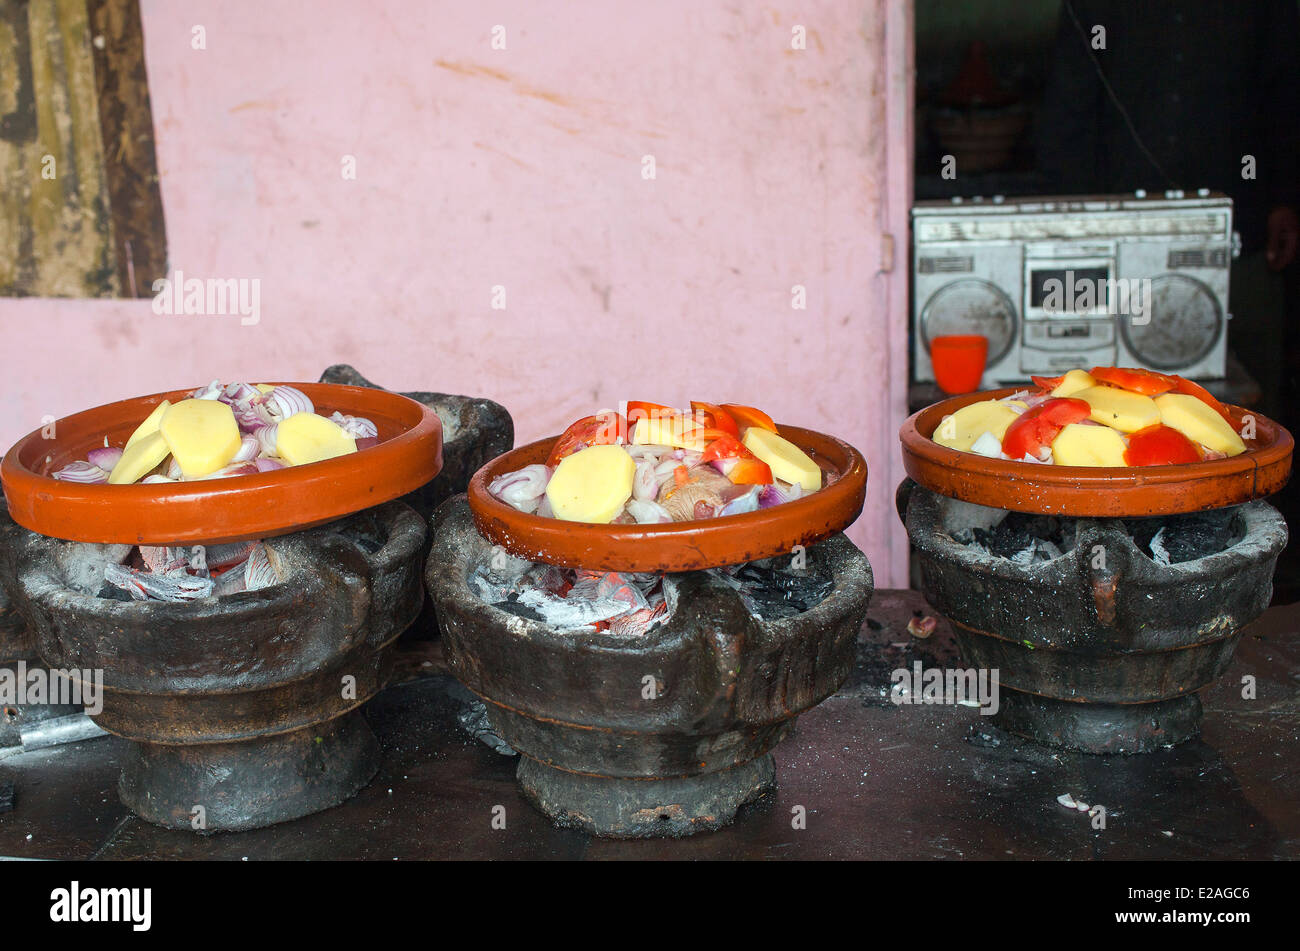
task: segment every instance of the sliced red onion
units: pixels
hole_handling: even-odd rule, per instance
[[[121,458],[123,453],[123,449],[113,448],[97,448],[87,453],[87,459],[90,464],[97,466],[107,472],[111,472],[114,467]]]
[[[266,472],[286,468],[286,464],[277,458],[259,457],[253,460],[258,472]]]
[[[274,423],[269,413],[259,400],[248,400],[229,404],[237,422],[242,432],[252,432],[260,427]]]
[[[277,428],[276,424],[270,424],[261,426],[254,430],[253,435],[258,441],[262,451],[265,455],[274,456],[277,454]]]
[[[166,477],[174,481],[180,481],[183,477],[183,470],[174,455],[168,458]]]
[[[379,444],[379,439],[376,437],[361,437],[354,440],[358,451],[371,448]]]
[[[760,506],[761,487],[755,485],[734,499],[724,504],[718,512],[719,517],[734,514],[741,514],[756,511]]]
[[[543,464],[532,464],[514,472],[503,475],[493,480],[489,487],[489,493],[520,511],[531,513],[537,509],[540,498],[544,495],[550,476],[550,470]]]
[[[230,464],[204,476],[198,477],[197,481],[232,477],[255,474],[260,471],[254,462],[249,461]]]
[[[539,499],[537,509],[535,514],[542,517],[554,517],[554,512],[548,497],[544,495]]]
[[[330,416],[331,421],[336,423],[355,439],[377,437],[378,433],[377,428],[373,422],[367,418],[350,416],[337,411]]]
[[[728,475],[731,470],[739,460],[732,458],[728,459],[724,459],[712,460],[711,465],[723,475]]]
[[[659,481],[656,475],[656,467],[653,459],[647,458],[637,463],[635,469],[632,492],[635,499],[639,501],[653,501],[658,495]]]
[[[209,400],[218,400],[224,391],[224,387],[219,380],[213,380],[208,384],[195,390],[191,393],[190,398],[194,399]]]
[[[653,501],[634,499],[626,503],[626,510],[635,520],[639,524],[655,524],[672,522],[672,518],[665,508]]]
[[[53,478],[62,481],[84,484],[99,484],[108,482],[109,472],[98,466],[87,461],[79,460],[68,464],[52,474]]]
[[[761,488],[759,499],[759,508],[766,508],[792,501],[802,496],[803,492],[801,484],[787,484],[778,482]]]
[[[247,402],[261,396],[261,391],[249,384],[240,382],[230,384],[224,388],[222,395],[218,398],[227,403]]]
[[[141,480],[141,484],[150,484],[173,483],[178,481],[159,474],[154,474],[145,477]]]
[[[314,412],[314,405],[308,396],[301,391],[291,386],[276,386],[266,397],[263,404],[274,422],[279,422],[297,413],[304,412]]]
[[[242,463],[252,461],[261,452],[261,445],[259,439],[255,436],[251,434],[246,434],[242,436],[240,448],[232,458],[230,463]]]

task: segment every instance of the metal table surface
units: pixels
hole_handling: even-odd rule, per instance
[[[890,672],[919,660],[927,667],[960,666],[949,628],[943,620],[929,639],[912,638],[906,627],[915,612],[931,613],[918,593],[880,590],[860,636],[859,663],[841,692],[801,718],[794,734],[776,749],[779,790],[768,800],[745,808],[732,827],[682,840],[613,841],[555,829],[522,799],[514,783],[515,762],[465,734],[456,717],[469,696],[445,671],[436,640],[403,647],[395,682],[367,708],[385,755],[378,777],[354,799],[326,812],[263,830],[207,836],[160,829],[134,817],[118,800],[115,786],[124,744],[109,736],[0,760],[0,783],[15,783],[15,807],[0,815],[0,856],[79,859],[712,859],[1109,859],[1298,858],[1300,850],[1300,604],[1271,609],[1245,632],[1231,670],[1203,694],[1206,710],[1203,736],[1180,747],[1129,759],[1049,751],[990,729],[976,709],[962,706],[895,706],[888,698]],[[1077,800],[1106,806],[1106,828],[1094,829],[1088,815],[1063,808],[1055,797],[1068,792]],[[1242,677],[1256,677],[1256,700],[1242,698]],[[496,806],[505,808],[505,829],[492,827]],[[802,805],[807,827],[794,829],[793,815]]]

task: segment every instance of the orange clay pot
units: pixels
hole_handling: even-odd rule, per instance
[[[973,402],[1004,397],[1024,389],[1013,387],[959,396],[931,405],[907,419],[900,431],[905,471],[915,482],[941,495],[1005,510],[1076,517],[1140,517],[1178,514],[1232,506],[1265,497],[1284,487],[1290,475],[1294,439],[1286,429],[1262,415],[1234,406],[1226,407],[1239,433],[1245,415],[1255,418],[1256,438],[1245,441],[1249,451],[1227,459],[1167,466],[1101,468],[1048,465],[997,460],[940,446],[930,438],[944,417]]]
[[[38,429],[17,442],[4,457],[0,474],[11,517],[21,526],[40,534],[80,542],[159,545],[186,543],[214,544],[295,532],[395,499],[429,482],[442,466],[442,426],[435,412],[418,402],[388,391],[342,385],[294,382],[312,400],[318,413],[327,416],[335,411],[371,419],[379,431],[379,444],[353,454],[306,465],[251,475],[192,482],[120,485],[69,483],[47,475],[105,445],[120,447],[160,401],[185,399],[193,389],[173,391],[111,403],[57,420],[51,440]]]
[[[800,447],[821,465],[839,475],[835,482],[808,496],[756,512],[678,523],[641,525],[580,523],[520,512],[488,494],[487,486],[498,476],[544,461],[558,437],[540,440],[502,455],[480,469],[469,483],[468,498],[476,527],[485,538],[516,556],[560,566],[602,571],[673,572],[699,570],[790,554],[795,545],[811,545],[852,524],[863,508],[868,470],[862,454],[841,440],[809,430],[780,425],[780,434]]]

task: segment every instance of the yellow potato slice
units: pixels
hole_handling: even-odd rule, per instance
[[[618,515],[632,493],[635,465],[633,459],[623,447],[618,445],[599,445],[586,448],[563,459],[550,479],[545,493],[557,518],[577,522],[608,523]]]
[[[1124,466],[1125,442],[1117,431],[1106,426],[1096,426],[1074,423],[1065,425],[1052,444],[1053,462],[1058,465],[1104,467]]]
[[[1196,397],[1184,394],[1168,393],[1157,397],[1154,401],[1159,411],[1161,422],[1211,450],[1233,456],[1246,451],[1246,446],[1239,435],[1218,412]]]
[[[1050,395],[1055,398],[1060,398],[1073,396],[1082,391],[1097,385],[1096,380],[1088,373],[1081,369],[1074,369],[1067,372],[1059,385],[1052,390]]]
[[[129,448],[141,438],[159,430],[161,419],[171,405],[170,401],[163,400],[136,429],[126,442],[124,448]]]
[[[122,456],[109,475],[109,484],[130,484],[138,481],[166,459],[170,451],[168,444],[160,432],[156,431],[145,435],[126,447]]]
[[[1149,397],[1113,387],[1098,385],[1074,393],[1071,397],[1086,401],[1092,410],[1090,419],[1125,433],[1135,432],[1160,421],[1160,412],[1153,400]]]
[[[632,436],[632,443],[636,445],[661,445],[702,451],[706,444],[704,440],[692,437],[693,432],[701,427],[693,418],[678,415],[670,417],[641,418],[635,423]]]
[[[190,479],[207,475],[227,465],[240,449],[241,435],[230,406],[217,400],[186,399],[173,405],[162,415],[159,430],[179,465],[185,478]]]
[[[968,452],[974,443],[984,432],[989,432],[1001,442],[1009,425],[1018,418],[1018,414],[1008,405],[999,401],[989,400],[967,405],[940,422],[932,437],[935,442],[945,447]]]
[[[820,490],[822,483],[822,472],[815,462],[800,448],[777,434],[751,425],[747,430],[742,443],[761,461],[769,466],[774,477],[789,483],[798,483],[808,492]]]
[[[302,465],[357,452],[355,439],[333,421],[316,413],[296,413],[279,423],[276,432],[276,452],[289,465]]]

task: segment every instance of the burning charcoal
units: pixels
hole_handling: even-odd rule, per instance
[[[100,589],[96,594],[96,597],[103,599],[120,601],[129,603],[134,600],[130,594],[124,589],[105,581]]]
[[[580,598],[559,598],[536,589],[529,589],[519,593],[519,603],[538,611],[546,624],[559,630],[567,630],[593,625],[600,621],[606,621],[629,612],[629,603],[611,598],[584,599]]]
[[[106,581],[128,592],[133,599],[140,601],[190,601],[210,596],[214,586],[211,579],[189,575],[183,568],[163,574],[140,571],[118,564],[110,564],[105,567],[104,576]]]
[[[992,556],[1009,559],[1021,567],[1056,559],[1074,547],[1074,522],[1049,516],[1009,512],[1005,518],[990,529],[978,527],[960,530],[951,536],[958,544],[973,545]]]
[[[518,756],[517,752],[508,745],[493,729],[488,716],[485,704],[477,699],[473,699],[458,713],[457,720],[461,727],[472,737],[482,742],[494,751],[504,756]]]
[[[505,600],[488,602],[494,607],[511,614],[533,621],[545,623],[545,618],[539,611],[520,602],[517,593],[511,592]],[[488,601],[485,597],[483,600]]]
[[[1238,542],[1242,536],[1242,527],[1233,510],[1227,509],[1155,519],[1138,519],[1127,521],[1126,526],[1136,545],[1160,565],[1176,564],[1195,560],[1226,550]]]
[[[826,598],[833,586],[833,577],[824,566],[814,563],[805,569],[793,569],[779,565],[784,559],[770,559],[741,566],[733,572],[715,571],[715,576],[736,588],[744,604],[751,614],[764,620],[773,620],[791,617],[810,610]]]

